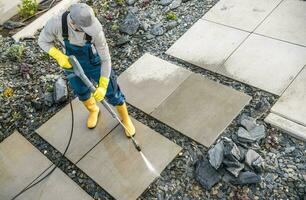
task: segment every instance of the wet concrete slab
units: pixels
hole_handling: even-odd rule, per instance
[[[301,45],[306,46],[306,24],[305,26],[306,20],[306,1],[298,0],[284,0],[273,12],[254,32],[267,36],[282,40]]]
[[[53,173],[37,185],[34,187],[28,190],[17,198],[16,200],[92,200],[93,198],[89,195],[64,173],[59,169],[57,168]],[[52,166],[51,170],[54,167]]]
[[[131,140],[126,138],[123,128],[119,126],[114,130],[80,161],[77,165],[80,168],[93,179],[116,199],[125,200],[136,199],[154,180],[179,152],[181,148],[166,138],[136,120],[132,119],[136,128],[136,140],[140,143],[143,153],[152,165],[152,168],[145,163],[140,153],[134,147]]]
[[[231,56],[222,67],[219,68],[217,72],[229,77],[277,95],[281,95],[301,70],[305,64],[306,52],[306,48],[265,37],[253,34],[231,55]]]
[[[271,109],[272,112],[277,114],[306,127],[306,102],[305,104],[306,96],[306,67],[304,67],[304,68],[290,85]]]
[[[219,66],[223,64],[230,55],[243,41],[250,33],[221,25],[203,20],[198,20],[189,30],[165,52],[170,55],[190,63],[211,71],[215,72]]]
[[[120,87],[124,93],[127,99],[127,102],[131,104],[149,114],[157,107],[161,104],[163,100],[169,96],[192,72],[165,61],[161,59],[146,53],[124,72],[119,76],[118,80]]]
[[[77,99],[72,101],[74,116],[74,130],[73,135],[70,146],[65,156],[70,159],[72,162],[76,162],[112,130],[118,123],[100,103],[98,104],[100,108],[100,113],[99,120],[97,126],[93,129],[89,129],[86,127],[86,123],[88,115],[88,111],[84,106],[82,102]],[[71,114],[70,105],[68,104],[44,124],[35,131],[58,150],[63,153],[68,143],[70,135],[71,125]]]
[[[217,4],[204,15],[203,19],[206,19],[218,23],[244,30],[251,32],[260,24],[281,1],[282,0],[242,0],[244,1],[238,0],[220,0]]]
[[[208,147],[212,144],[244,107],[250,101],[251,97],[243,93],[217,83],[197,74],[193,74],[151,114],[156,118],[187,136]]]
[[[29,184],[49,167],[52,163],[41,153],[28,141],[21,135],[16,131],[1,143],[0,144],[0,200],[12,199],[15,195],[21,191]]]

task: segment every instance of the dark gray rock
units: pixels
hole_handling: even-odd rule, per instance
[[[239,149],[235,143],[230,139],[227,138],[223,140],[224,148],[224,157],[225,157],[230,160],[235,160],[235,159],[239,161],[241,160],[241,157]]]
[[[132,13],[128,13],[125,19],[125,20],[120,23],[119,24],[119,29],[120,31],[129,35],[132,35],[136,33],[140,25],[140,23],[136,16]]]
[[[212,166],[216,169],[218,169],[220,166],[223,160],[223,156],[224,146],[222,141],[219,142],[212,148],[208,151],[209,157],[209,161]]]
[[[265,137],[266,137],[266,131],[264,125],[261,125],[257,126],[251,130],[249,132],[252,137],[255,138],[256,141],[258,141]]]
[[[234,185],[239,185],[254,184],[259,183],[261,181],[261,177],[256,174],[252,172],[246,171],[248,172],[241,172],[238,177],[237,179],[229,181]]]
[[[3,25],[3,26],[6,30],[7,29],[11,30],[25,26],[25,23],[12,21],[10,20],[6,21]]]
[[[255,119],[244,114],[244,115],[241,116],[240,121],[240,125],[241,125],[248,131],[249,131],[256,127],[257,126],[256,121]]]
[[[154,25],[154,26],[151,30],[150,32],[151,34],[156,36],[160,36],[164,34],[164,32],[163,28],[161,24],[158,24]]]
[[[170,9],[175,9],[179,7],[181,5],[182,1],[183,0],[173,0],[169,6]]]
[[[165,6],[170,5],[173,0],[160,0],[159,3],[161,5]]]
[[[61,77],[55,82],[54,89],[54,101],[57,103],[63,102],[67,100],[68,94],[67,86],[65,80],[64,81]]]
[[[135,0],[126,0],[127,5],[131,5],[130,6],[134,4],[135,2]]]
[[[123,35],[125,36],[121,36],[118,40],[117,39],[116,46],[121,46],[131,41],[130,40],[130,39],[128,35]]]
[[[262,171],[262,170],[264,167],[264,160],[258,153],[251,149],[250,148],[246,154],[245,161],[245,162],[249,167],[253,168],[257,171]]]
[[[245,129],[243,127],[239,127],[237,134],[238,138],[239,141],[244,142],[255,142],[256,140],[256,138],[252,137],[250,133]]]
[[[165,29],[168,31],[174,28],[178,25],[178,22],[176,21],[170,21],[165,24]]]
[[[220,175],[210,164],[207,158],[203,158],[199,160],[198,160],[196,164],[195,175],[196,180],[206,189],[209,190],[217,183],[221,180],[221,176]]]
[[[33,107],[37,110],[42,110],[43,106],[42,102],[37,99],[33,100],[32,99],[31,103]]]
[[[223,163],[229,167],[226,167],[226,170],[230,172],[230,173],[236,177],[238,177],[239,174],[244,168],[245,167],[243,163],[230,161],[225,162]]]
[[[43,97],[44,103],[45,105],[51,107],[54,103],[53,93],[47,92],[45,93],[44,93]]]

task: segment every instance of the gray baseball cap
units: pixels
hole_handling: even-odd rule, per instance
[[[95,16],[92,8],[86,4],[84,3],[75,3],[77,4],[73,4],[70,8],[70,17],[75,24],[80,27],[83,31],[92,36],[94,36],[98,34],[102,31],[102,26],[98,20]]]

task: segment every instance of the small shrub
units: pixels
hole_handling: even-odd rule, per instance
[[[123,6],[125,1],[123,0],[116,0],[116,4],[120,6]]]
[[[19,61],[22,59],[24,51],[24,47],[21,45],[16,44],[12,45],[7,51],[7,54],[9,58],[13,60],[17,59]]]
[[[38,9],[38,5],[37,0],[22,0],[22,4],[20,5],[18,5],[19,11],[20,16],[24,18],[27,18],[32,16],[36,13]]]
[[[116,23],[114,23],[111,28],[112,31],[115,32],[119,29],[119,25]]]
[[[175,13],[172,11],[171,11],[167,13],[166,16],[167,20],[177,20],[177,16],[176,13]]]
[[[13,96],[14,91],[13,90],[13,89],[8,87],[8,88],[5,89],[3,93],[4,98],[5,97],[9,97]]]

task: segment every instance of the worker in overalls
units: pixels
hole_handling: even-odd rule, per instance
[[[101,101],[105,98],[107,102],[116,107],[123,123],[128,128],[124,131],[128,137],[134,136],[135,132],[135,128],[128,114],[124,95],[121,91],[117,83],[117,79],[111,67],[111,60],[108,47],[101,24],[95,16],[91,7],[83,3],[78,3],[71,6],[69,10],[51,18],[46,24],[44,28],[40,34],[38,42],[39,46],[58,62],[59,65],[63,68],[65,73],[74,92],[83,103],[89,112],[87,123],[87,127],[91,129],[95,127],[97,123],[99,114],[99,108],[96,103],[96,101]],[[95,92],[91,94],[90,90],[77,76],[67,76],[73,72],[67,56],[74,55],[82,66],[87,77],[98,84]],[[58,40],[65,48],[65,53],[55,47],[53,41]]]

